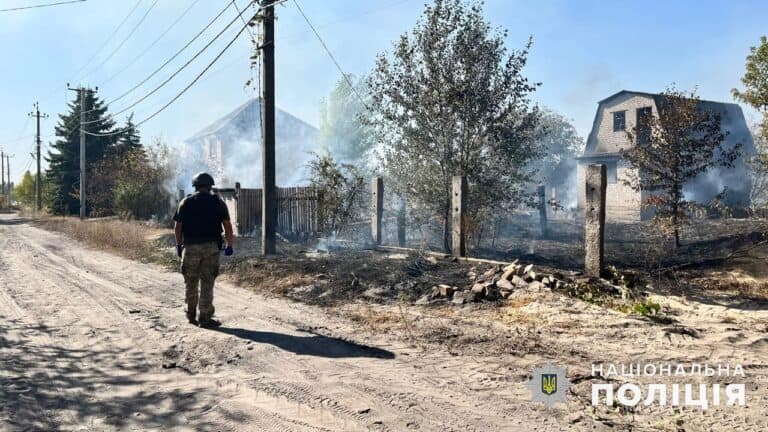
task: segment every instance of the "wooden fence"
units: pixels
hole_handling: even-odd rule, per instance
[[[277,189],[277,229],[280,234],[290,238],[303,238],[315,235],[320,230],[319,223],[319,196],[315,188],[309,187],[290,187]],[[238,236],[256,236],[262,220],[262,189],[250,189],[237,187],[233,189],[223,189],[218,191],[230,209],[230,213],[236,215],[234,221],[235,231]]]

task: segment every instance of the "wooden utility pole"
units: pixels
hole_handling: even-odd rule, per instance
[[[14,157],[13,156],[6,153],[6,165],[7,187],[7,205],[10,209],[11,204],[12,194],[12,190],[10,174],[10,157]]]
[[[5,194],[5,161],[4,157],[5,153],[2,151],[0,151],[0,193]]]
[[[36,163],[35,190],[35,207],[38,212],[42,209],[41,200],[41,150],[40,127],[40,118],[48,118],[48,115],[43,113],[41,114],[39,110],[39,105],[37,101],[34,106],[35,107],[35,111],[29,113],[28,116],[36,118],[36,149],[35,153]]]
[[[80,132],[80,150],[79,148],[80,160],[79,164],[80,176],[79,192],[80,198],[80,219],[86,219],[86,140],[84,127],[85,119],[85,94],[86,90],[81,86],[77,88],[72,88],[68,86],[69,90],[77,92],[80,100],[80,124],[78,125]]]
[[[275,243],[277,219],[276,193],[275,138],[275,53],[274,48],[275,38],[274,31],[275,15],[274,6],[275,0],[261,0],[261,20],[263,28],[262,62],[263,76],[263,91],[261,103],[262,157],[263,190],[262,199],[262,255],[270,255],[276,252]]]

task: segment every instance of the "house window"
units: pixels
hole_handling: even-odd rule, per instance
[[[637,109],[636,113],[637,127],[637,144],[646,144],[650,142],[651,134],[650,122],[649,122],[652,111],[651,107],[644,107]]]
[[[625,116],[626,111],[618,111],[613,113],[613,131],[616,132],[620,131],[624,131],[626,127],[626,114]]]

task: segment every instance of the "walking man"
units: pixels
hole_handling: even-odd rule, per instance
[[[215,328],[222,324],[214,319],[213,292],[214,282],[219,272],[219,256],[222,249],[222,226],[226,240],[225,255],[229,256],[233,254],[233,232],[229,214],[226,206],[220,198],[212,193],[213,179],[208,173],[199,173],[193,178],[194,194],[188,196],[181,201],[174,217],[177,254],[181,259],[181,271],[184,277],[186,288],[187,317],[190,323],[206,328]],[[195,315],[199,306],[199,316]]]

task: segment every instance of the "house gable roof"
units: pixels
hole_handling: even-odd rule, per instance
[[[598,106],[595,115],[592,128],[588,137],[584,152],[582,157],[588,157],[593,155],[594,150],[597,145],[598,122],[600,118],[602,107],[617,98],[624,95],[639,96],[643,96],[653,98],[655,105],[659,106],[664,99],[664,94],[643,92],[627,90],[621,90],[597,102]],[[746,125],[741,108],[738,104],[732,103],[703,100],[700,101],[701,106],[709,110],[721,113],[722,115],[730,114],[740,118],[746,128]]]
[[[186,140],[187,142],[191,143],[206,137],[219,134],[232,124],[241,120],[250,121],[250,119],[240,119],[254,110],[261,111],[261,98],[256,97],[249,100],[239,106],[232,111],[215,121]],[[315,127],[296,117],[289,113],[277,108],[276,111],[276,117],[283,119],[288,119],[292,125],[301,125],[314,132],[318,131]],[[257,118],[256,123],[260,122]]]

